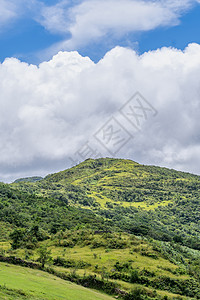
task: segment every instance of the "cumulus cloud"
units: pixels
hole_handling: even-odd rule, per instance
[[[59,50],[73,50],[87,45],[92,42],[101,41],[106,37],[113,39],[119,38],[126,34],[138,32],[149,31],[161,26],[173,26],[179,24],[181,15],[193,6],[198,1],[194,0],[155,0],[144,1],[134,0],[88,0],[77,2],[79,4],[69,5],[69,1],[64,0],[53,6],[44,7],[41,11],[38,21],[48,30],[54,33],[58,33],[66,35],[66,39],[60,43],[53,46],[50,50],[52,52],[56,52]]]
[[[104,156],[110,156],[109,152],[92,136],[113,116],[125,129],[135,137],[117,153],[118,157],[130,158],[139,162],[167,166],[200,174],[200,160],[199,156],[200,144],[200,127],[199,123],[200,103],[200,44],[191,44],[184,51],[168,48],[164,48],[144,54],[140,56],[132,50],[118,47],[107,53],[103,59],[96,64],[87,57],[82,57],[76,52],[60,52],[49,61],[43,63],[38,66],[25,64],[14,58],[6,59],[0,66],[0,174],[1,180],[12,180],[13,178],[30,175],[44,175],[51,172],[69,167],[70,163],[69,157],[77,159],[77,151],[81,149],[87,141]],[[118,111],[136,91],[140,92],[143,96],[158,112],[157,117],[149,117],[143,125],[140,131],[136,131],[131,124]]]

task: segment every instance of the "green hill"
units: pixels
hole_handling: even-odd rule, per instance
[[[35,182],[40,180],[44,178],[37,176],[33,176],[35,177],[29,177],[17,179],[13,182],[15,183],[22,182]]]
[[[200,200],[199,196],[200,188],[200,177],[190,174],[153,166],[145,166],[129,160],[115,159],[106,158],[97,160],[89,159],[75,167],[46,177],[38,181],[20,181],[9,185],[0,183],[0,220],[1,224],[0,237],[0,260],[19,264],[18,258],[22,259],[22,266],[26,261],[40,264],[39,250],[42,246],[50,252],[51,260],[46,261],[43,269],[65,279],[89,287],[105,291],[107,293],[126,299],[200,299]]]
[[[68,170],[47,176],[45,179],[35,183],[27,183],[23,182],[13,186],[23,191],[33,192],[42,197],[50,197],[77,208],[86,208],[103,217],[112,221],[118,227],[126,231],[136,234],[148,235],[155,239],[179,242],[192,248],[200,250],[200,228],[199,224],[200,218],[200,177],[195,175],[190,174],[153,166],[144,166],[129,160],[113,159],[99,159],[95,160],[89,159],[77,166]]]

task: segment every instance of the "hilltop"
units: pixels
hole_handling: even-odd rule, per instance
[[[35,182],[40,180],[44,178],[38,176],[34,176],[32,177],[20,178],[15,180],[14,183],[23,182]]]

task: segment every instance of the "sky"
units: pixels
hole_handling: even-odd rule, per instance
[[[200,1],[196,0],[75,0],[51,0],[47,1],[29,0],[0,0],[0,177],[0,181],[11,182],[17,178],[37,175],[42,176],[68,168],[90,157],[94,158],[105,157],[128,158],[143,164],[157,165],[193,173],[200,174],[200,126],[199,122],[200,104]]]

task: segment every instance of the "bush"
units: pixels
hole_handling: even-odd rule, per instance
[[[125,295],[124,300],[140,300],[149,299],[154,298],[152,299],[157,299],[156,297],[156,293],[149,293],[143,288],[138,287],[136,288],[129,293],[130,294]],[[151,297],[148,297],[149,296]]]

